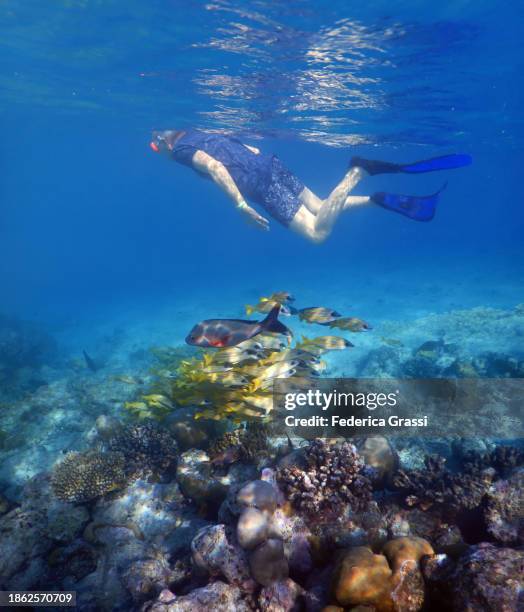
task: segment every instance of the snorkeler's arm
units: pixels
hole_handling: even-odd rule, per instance
[[[250,220],[263,229],[269,229],[269,221],[257,213],[253,208],[248,205],[227,169],[222,163],[203,151],[199,150],[194,155],[192,159],[193,166],[199,171],[208,174],[213,180],[226,194],[235,204],[240,211],[247,215]]]

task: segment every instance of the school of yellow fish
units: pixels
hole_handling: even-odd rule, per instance
[[[156,381],[149,393],[141,396],[139,400],[125,403],[125,407],[137,418],[164,418],[179,406],[198,406],[195,418],[218,419],[228,418],[237,422],[253,419],[267,419],[271,417],[274,402],[273,380],[286,378],[303,379],[321,375],[326,370],[326,363],[321,357],[329,351],[342,350],[354,346],[342,336],[324,335],[313,338],[304,337],[292,347],[279,334],[262,333],[233,347],[203,350],[200,357],[187,359],[163,360],[162,367],[153,371]],[[292,310],[304,321],[324,325],[332,323],[342,316],[328,309],[314,307],[302,311]],[[293,299],[287,292],[280,292],[261,299],[257,305],[245,307],[248,312],[264,312],[277,302],[284,306]],[[366,324],[358,319],[346,319],[352,323],[338,327],[354,332],[369,328]]]

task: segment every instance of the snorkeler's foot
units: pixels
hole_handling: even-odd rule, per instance
[[[398,164],[377,160],[369,160],[359,157],[353,157],[350,161],[350,167],[359,167],[366,171],[370,175],[393,173],[399,173],[416,174],[442,170],[454,169],[466,166],[472,164],[472,159],[470,155],[464,154],[451,154],[405,164]]]
[[[374,193],[371,197],[371,201],[387,209],[400,214],[417,221],[431,221],[434,217],[440,194],[445,188],[447,184],[444,184],[438,192],[428,196],[414,196],[395,194],[383,192]]]

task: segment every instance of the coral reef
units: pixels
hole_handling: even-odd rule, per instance
[[[114,452],[100,452],[91,450],[83,453],[73,452],[68,453],[64,459],[55,466],[52,477],[52,489],[59,500],[70,502],[84,502],[89,501],[107,493],[124,487],[130,478],[126,468],[126,459],[122,453]]]
[[[258,604],[262,612],[292,611],[301,609],[303,607],[302,603],[305,593],[304,589],[290,578],[284,580],[275,582],[268,586],[261,589],[258,599]]]
[[[288,562],[285,553],[283,540],[273,527],[272,520],[278,504],[278,492],[272,484],[264,480],[255,480],[244,486],[237,494],[236,501],[241,510],[236,529],[237,540],[242,548],[248,551],[249,566],[251,575],[257,583],[267,587],[274,583],[287,578],[289,571]]]
[[[212,464],[209,457],[204,451],[194,449],[187,451],[180,456],[176,474],[177,480],[184,495],[195,502],[201,510],[211,509],[217,508],[226,496],[228,488],[228,484],[221,479],[214,476]]]
[[[285,554],[283,540],[276,538],[268,538],[267,540],[255,548],[251,553],[249,557],[249,563],[252,577],[260,584],[267,587],[288,577],[289,569],[288,563]]]
[[[523,596],[524,578],[524,551],[507,548],[498,548],[487,542],[471,547],[455,562],[444,554],[427,557],[422,564],[424,577],[429,588],[430,595],[437,609],[450,610],[457,612],[465,610],[489,612],[513,612],[522,610],[524,603]]]
[[[292,505],[300,512],[321,518],[339,515],[347,505],[356,510],[364,507],[371,499],[371,482],[361,473],[364,463],[353,444],[346,442],[331,444],[321,439],[316,439],[304,450],[307,467],[303,469],[297,466],[285,466],[278,469],[277,479]]]
[[[524,545],[524,469],[520,469],[505,480],[499,480],[491,487],[487,493],[483,510],[483,514],[487,532],[497,541],[506,545]]]
[[[393,479],[393,486],[405,495],[406,503],[410,506],[418,505],[424,510],[435,504],[444,505],[454,510],[471,509],[479,506],[493,480],[495,475],[492,469],[458,473],[454,473],[445,468],[445,459],[437,456],[430,456],[425,458],[425,468],[417,470],[399,470]]]
[[[133,473],[137,476],[144,476],[150,474],[160,475],[172,468],[176,465],[178,454],[178,448],[175,438],[168,430],[153,422],[128,425],[115,432],[106,444],[110,452],[120,453],[124,456],[128,471]]]
[[[238,460],[243,461],[252,461],[268,455],[268,426],[264,423],[252,421],[247,423],[245,427],[239,427],[232,431],[225,433],[211,444],[209,451],[209,455],[215,462],[232,463]]]
[[[375,554],[368,547],[355,547],[341,553],[337,562],[333,573],[331,591],[333,602],[344,607],[371,606],[378,612],[416,612],[422,608],[424,601],[424,584],[419,567],[420,561],[424,556],[433,555],[433,549],[428,542],[420,538],[404,537],[386,542],[381,554]]]
[[[404,494],[406,502],[409,506],[419,505],[424,510],[435,504],[446,507],[452,511],[475,508],[479,506],[495,481],[511,469],[522,464],[524,460],[524,453],[517,448],[505,446],[498,446],[493,451],[481,453],[474,451],[469,451],[464,454],[462,470],[458,472],[453,472],[445,467],[445,458],[437,456],[429,456],[425,458],[425,469],[400,470],[394,475],[392,483],[394,488]]]
[[[82,531],[89,519],[89,514],[83,506],[73,506],[60,500],[52,493],[50,475],[42,474],[30,480],[25,486],[22,504],[15,507],[0,518],[0,588],[7,589],[22,588],[32,588],[44,583],[56,569],[48,564],[47,557],[56,546],[63,546],[74,540]]]
[[[503,474],[514,468],[524,464],[524,449],[518,448],[511,446],[499,445],[492,450],[487,452],[478,452],[471,450],[465,453],[462,458],[464,465],[464,469],[469,472],[478,472],[487,468],[494,468],[499,474]]]
[[[197,534],[191,544],[192,557],[195,564],[199,567],[215,577],[222,576],[231,584],[244,586],[244,588],[253,589],[255,585],[251,582],[247,558],[243,550],[228,537],[226,526],[218,524],[203,528]]]
[[[178,597],[167,589],[163,590],[160,594],[157,600],[148,604],[143,608],[144,612],[202,612],[210,610],[214,612],[252,612],[252,606],[247,602],[240,589],[233,585],[229,585],[221,581],[215,581],[203,587],[195,589],[185,596]]]
[[[245,351],[217,350],[207,356],[193,349],[160,349],[154,369],[135,345],[132,353],[106,361],[103,369],[92,373],[82,364],[53,379],[48,368],[42,370],[49,383],[3,411],[0,478],[0,588],[5,589],[76,590],[79,610],[147,611],[261,610],[269,612],[330,611],[492,610],[499,612],[518,610],[523,604],[524,580],[523,449],[502,445],[491,438],[390,440],[378,435],[363,439],[307,442],[293,435],[292,442],[260,420],[270,398],[266,369],[287,360],[298,360],[302,376],[321,368],[322,344],[341,343],[339,338],[304,340],[292,349],[275,344],[279,339],[268,335]],[[503,314],[486,310],[431,318],[423,330],[398,331],[403,340],[387,337],[382,348],[369,351],[363,360],[380,377],[390,368],[400,375],[407,360],[415,373],[433,373],[438,376],[519,375],[522,361],[497,344],[488,355],[485,327],[513,333],[523,322],[522,311]],[[479,349],[468,355],[463,346],[471,340],[448,326],[453,319],[466,330],[475,330]],[[226,403],[218,407],[200,401],[217,388],[207,383],[219,379]],[[22,486],[35,471],[50,469],[58,454],[74,448],[83,451],[66,455],[50,474],[43,473]],[[237,382],[240,373],[263,387],[249,390],[222,385]],[[122,420],[122,404],[128,399],[132,414],[142,417],[139,423]],[[179,384],[193,377],[196,386],[183,389]],[[449,458],[447,465],[442,458],[424,457],[435,452]],[[230,417],[242,425],[232,431]],[[143,419],[162,415],[161,422]]]

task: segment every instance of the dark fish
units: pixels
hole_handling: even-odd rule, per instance
[[[186,338],[186,344],[204,347],[214,347],[218,348],[235,346],[263,332],[279,333],[291,336],[291,331],[284,325],[278,321],[278,317],[280,310],[280,305],[276,304],[263,321],[258,322],[254,321],[234,319],[212,319],[203,321],[194,326]]]
[[[101,366],[96,363],[87,353],[84,349],[83,351],[83,355],[87,366],[92,372],[96,372],[101,369]]]

